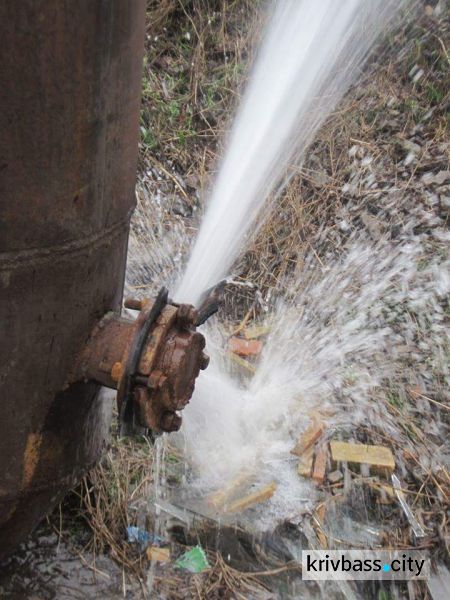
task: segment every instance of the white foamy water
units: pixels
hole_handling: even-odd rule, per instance
[[[212,355],[211,365],[199,378],[193,399],[183,414],[183,432],[186,455],[197,476],[196,485],[203,492],[224,488],[243,473],[251,473],[254,478],[250,483],[275,481],[279,489],[271,501],[263,506],[260,525],[264,526],[298,511],[300,499],[315,497],[310,483],[296,475],[297,460],[289,453],[314,415],[327,425],[328,439],[338,427],[350,431],[362,423],[377,429],[393,439],[400,439],[401,425],[396,414],[388,410],[389,399],[386,392],[391,382],[410,379],[408,363],[415,353],[427,350],[417,346],[417,335],[428,338],[430,368],[433,359],[438,372],[445,371],[448,335],[441,304],[450,290],[450,283],[444,274],[450,266],[437,259],[422,268],[423,248],[419,238],[394,245],[386,240],[374,244],[358,233],[341,257],[331,257],[320,265],[312,253],[286,284],[286,290],[271,318],[271,331],[255,374],[248,385],[239,384],[230,372],[223,355],[224,342],[217,325],[211,324],[208,330],[208,348]]]
[[[284,0],[277,3],[233,125],[227,149],[211,192],[206,213],[188,265],[175,295],[176,300],[196,304],[203,292],[229,274],[230,268],[243,247],[247,233],[253,233],[258,214],[269,194],[286,179],[286,169],[290,160],[301,161],[316,132],[358,75],[361,66],[380,32],[390,24],[397,11],[407,4],[404,0]]]

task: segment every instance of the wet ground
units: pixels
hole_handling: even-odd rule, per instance
[[[7,560],[0,563],[0,598],[11,600],[51,600],[111,599],[140,598],[139,589],[125,581],[122,571],[108,556],[94,556],[84,552],[82,556],[64,541],[48,524],[44,523],[27,542],[22,545],[14,555]]]

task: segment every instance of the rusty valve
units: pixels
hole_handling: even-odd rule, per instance
[[[80,367],[83,378],[92,379],[108,387],[118,390],[118,403],[121,419],[126,423],[132,422],[155,431],[177,431],[181,426],[181,417],[176,413],[184,408],[191,398],[199,371],[207,367],[210,358],[204,353],[205,341],[203,335],[196,331],[197,312],[192,305],[169,303],[166,289],[162,289],[155,300],[142,300],[129,299],[125,301],[125,307],[140,311],[136,320],[120,317],[113,313],[107,314],[95,328],[80,361]]]

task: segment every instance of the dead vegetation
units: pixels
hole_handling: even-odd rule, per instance
[[[258,2],[247,1],[231,2],[227,0],[192,1],[166,0],[162,2],[148,2],[147,50],[143,78],[143,98],[141,116],[141,157],[143,165],[150,164],[181,176],[188,187],[194,188],[217,159],[217,146],[221,143],[232,113],[237,103],[245,69],[251,50],[251,41],[258,29]]]
[[[404,215],[422,205],[423,211],[448,219],[448,184],[438,174],[448,170],[449,57],[446,45],[446,13],[436,15],[431,8],[421,8],[420,19],[383,42],[383,54],[379,53],[360,83],[346,98],[321,131],[303,166],[295,171],[270,220],[264,222],[236,269],[240,279],[253,282],[255,289],[235,287],[226,309],[229,323],[235,330],[247,312],[246,325],[259,317],[261,308],[255,290],[268,301],[267,293],[280,288],[306,252],[316,254],[319,263],[325,252],[337,252],[345,245],[350,230],[361,229],[373,238],[382,233],[394,241],[401,238]],[[150,181],[149,190],[161,189],[172,199],[164,209],[164,220],[187,219],[194,228],[193,209],[200,206],[227,131],[230,117],[238,101],[254,39],[261,23],[260,3],[249,0],[153,0],[148,3],[147,52],[143,80],[140,169]],[[77,509],[93,532],[86,550],[106,552],[143,582],[148,566],[147,560],[126,542],[125,527],[136,522],[138,511],[151,495],[153,448],[149,443],[115,439],[103,462],[84,480]],[[448,561],[448,517],[450,478],[446,470],[437,471],[418,452],[412,453],[403,449],[402,440],[390,440],[377,430],[362,427],[351,435],[354,442],[388,446],[404,456],[407,501],[427,526],[427,538],[420,544]],[[229,598],[268,597],[267,576],[241,572],[227,565],[220,553],[209,553],[210,571],[189,577],[167,564],[155,575],[155,589],[161,598]],[[422,431],[423,420],[414,403],[441,413],[443,423],[449,419],[444,380],[439,372],[426,388],[406,388],[402,380],[385,389],[381,400],[401,424],[405,438],[426,449],[428,435]],[[407,519],[397,508],[394,489],[387,482],[364,477],[352,466],[345,477],[353,477],[355,493],[363,496],[374,520],[396,522],[385,542],[402,548],[415,547]],[[335,499],[346,493],[346,484],[336,473],[340,465],[328,465],[325,451],[322,476],[317,481]],[[327,517],[334,514],[328,505],[311,516],[311,526],[321,547],[328,547]],[[417,229],[428,235],[434,229],[430,219],[418,219]],[[429,252],[442,251],[442,245],[430,235]],[[318,438],[325,449],[329,440],[321,427]],[[398,200],[393,209],[389,193],[395,186]],[[312,453],[305,468],[312,473]],[[430,205],[430,196],[438,199]]]

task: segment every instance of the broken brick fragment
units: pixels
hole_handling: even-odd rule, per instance
[[[298,474],[303,477],[311,477],[312,467],[313,467],[314,451],[314,447],[310,445],[300,457],[297,470]]]
[[[296,445],[290,452],[295,455],[300,456],[311,446],[320,438],[324,430],[324,425],[322,422],[318,422],[314,416],[311,423],[303,433],[298,441]]]
[[[170,548],[163,548],[155,546],[150,546],[146,551],[147,558],[151,561],[155,560],[155,561],[164,563],[170,560]]]
[[[241,512],[245,510],[249,507],[266,501],[272,497],[275,492],[277,487],[275,482],[271,482],[270,484],[264,486],[256,491],[251,493],[246,496],[235,501],[227,507],[227,512]]]
[[[256,356],[260,354],[263,346],[263,343],[259,340],[254,339],[252,340],[247,340],[240,338],[236,337],[232,337],[229,341],[229,347],[230,351],[240,356]]]
[[[318,450],[316,454],[312,478],[318,485],[322,485],[324,481],[326,469],[327,459],[327,447],[324,443]]]
[[[331,453],[333,461],[336,465],[341,462],[345,462],[349,464],[365,464],[369,465],[372,471],[377,473],[390,475],[395,470],[395,460],[391,451],[388,447],[373,445],[358,444],[339,441],[335,440],[330,443]]]

